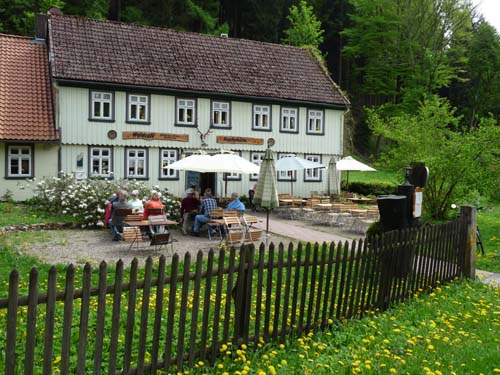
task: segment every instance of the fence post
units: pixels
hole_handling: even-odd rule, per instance
[[[463,256],[464,256],[463,263],[464,267],[463,272],[464,276],[471,279],[475,279],[476,267],[477,231],[477,211],[476,206],[464,205],[460,207],[460,217],[465,219],[465,242],[466,243],[462,244],[464,249]]]
[[[250,307],[249,300],[249,279],[251,275],[249,271],[250,257],[253,253],[251,250],[251,245],[242,245],[240,248],[240,255],[237,280],[232,292],[234,300],[235,308],[234,342],[237,344],[244,341],[248,337],[249,331],[249,314],[246,313]]]

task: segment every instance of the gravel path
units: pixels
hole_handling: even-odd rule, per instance
[[[84,264],[88,262],[95,265],[104,260],[109,264],[114,264],[121,258],[125,265],[129,265],[135,256],[142,265],[148,256],[158,257],[162,254],[168,258],[172,256],[171,245],[165,246],[159,251],[155,251],[154,247],[149,246],[149,241],[142,241],[139,249],[135,248],[130,249],[130,242],[117,242],[111,241],[111,236],[108,230],[96,230],[69,229],[63,230],[44,231],[44,235],[41,240],[23,247],[22,252],[39,259],[44,263],[55,264]],[[217,251],[220,242],[219,238],[210,240],[205,236],[196,237],[183,235],[179,230],[172,230],[172,236],[179,242],[174,242],[174,251],[182,257],[189,251],[194,258],[199,250],[208,253],[211,248]],[[290,239],[272,234],[268,241],[277,244],[281,242],[288,244]]]

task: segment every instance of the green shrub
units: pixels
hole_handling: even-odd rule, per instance
[[[370,225],[366,232],[366,237],[368,238],[383,234],[383,227],[381,222],[380,221],[376,221]]]
[[[397,186],[386,183],[362,182],[350,182],[348,188],[344,181],[342,188],[344,190],[363,195],[371,195],[375,196],[384,195],[395,194],[397,190]]]

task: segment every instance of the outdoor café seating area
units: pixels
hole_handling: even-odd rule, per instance
[[[210,220],[205,227],[207,235],[210,240],[218,241],[218,244],[225,244],[229,246],[234,246],[251,243],[258,243],[262,240],[263,234],[263,230],[255,227],[259,220],[255,215],[241,214],[241,212],[233,210],[226,210],[219,207],[212,210],[210,214]],[[126,212],[123,230],[123,240],[130,243],[129,249],[140,249],[144,247],[154,247],[155,250],[160,250],[164,246],[170,245],[173,252],[175,243],[182,239],[174,238],[171,229],[177,226],[178,222],[167,219],[167,216],[163,210],[158,210],[146,220],[142,220],[142,214],[134,214]]]
[[[320,225],[336,227],[343,231],[353,232],[359,234],[365,234],[369,226],[373,223],[379,220],[379,211],[377,206],[375,205],[376,199],[367,197],[359,196],[349,193],[339,196],[329,196],[325,193],[311,192],[311,197],[306,199],[292,196],[288,194],[278,194],[280,207],[274,211],[279,217],[290,220],[301,220],[316,225]]]

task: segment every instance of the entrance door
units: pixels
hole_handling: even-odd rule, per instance
[[[210,188],[214,197],[216,194],[216,178],[217,174],[215,173],[200,173],[200,190],[202,195],[206,188]]]
[[[186,181],[186,185],[185,187],[186,189],[195,184],[198,190],[200,186],[200,175],[202,175],[198,172],[191,171],[187,171],[186,174],[185,183]]]
[[[217,173],[202,173],[191,171],[187,171],[185,180],[186,182],[186,189],[192,185],[196,185],[197,189],[199,189],[199,194],[200,192],[201,196],[206,188],[211,188],[212,192],[214,196],[216,195],[217,177]]]

